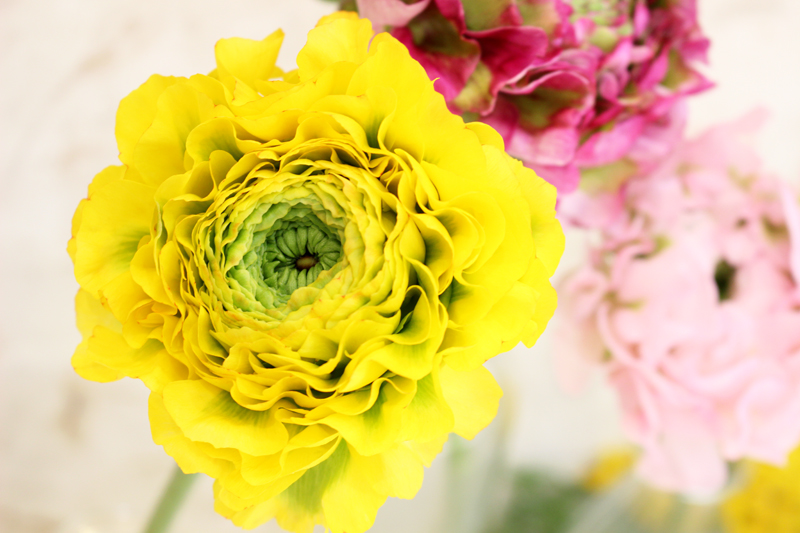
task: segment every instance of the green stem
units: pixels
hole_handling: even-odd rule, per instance
[[[173,475],[154,512],[144,533],[166,533],[176,514],[179,509],[198,474],[184,474],[176,465]]]

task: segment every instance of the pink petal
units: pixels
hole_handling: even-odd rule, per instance
[[[623,157],[631,148],[645,127],[646,121],[643,116],[635,116],[627,120],[617,123],[609,130],[596,133],[583,143],[577,153],[575,161],[581,167],[599,166],[611,163]]]
[[[704,420],[687,411],[667,408],[662,411],[663,421],[660,441],[645,447],[643,456],[638,466],[638,472],[650,482],[666,490],[686,492],[698,494],[710,494],[721,488],[727,479],[727,468],[719,453],[713,434],[713,428]]]
[[[611,226],[623,212],[624,202],[622,195],[618,192],[590,195],[580,190],[574,190],[560,197],[558,209],[559,219],[564,224],[575,227],[590,228],[605,228]]]
[[[553,127],[537,132],[530,132],[520,128],[516,130],[507,149],[510,153],[514,154],[525,162],[541,166],[563,166],[569,164],[573,159],[579,140],[577,131],[573,128],[565,128]]]
[[[539,176],[557,188],[559,195],[571,193],[577,189],[580,179],[580,173],[577,167],[573,164],[569,164],[562,166],[553,166],[541,165],[534,163],[527,163],[526,165],[533,169]]]
[[[401,0],[355,0],[360,16],[371,20],[376,31],[381,31],[387,27],[392,27],[405,26],[415,17],[426,9],[431,0],[421,0],[412,4],[405,3]]]
[[[790,255],[789,259],[792,276],[796,285],[800,285],[800,209],[798,206],[797,196],[788,184],[781,183],[779,191],[780,199],[790,240]],[[800,297],[800,290],[796,290],[796,294]]]

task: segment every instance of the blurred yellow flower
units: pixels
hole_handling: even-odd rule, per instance
[[[96,176],[75,215],[69,249],[81,288],[77,298],[78,325],[84,337],[72,360],[77,373],[88,379],[105,382],[126,376],[141,379],[152,391],[149,410],[153,436],[186,472],[203,472],[215,478],[216,510],[247,529],[276,517],[283,529],[311,533],[315,523],[347,533],[366,531],[387,496],[412,498],[422,483],[422,464],[428,465],[452,431],[470,439],[493,419],[502,392],[482,363],[522,341],[532,346],[553,313],[557,297],[549,282],[563,250],[563,235],[554,216],[555,189],[504,153],[501,137],[487,125],[467,124],[449,111],[423,70],[400,43],[351,14],[338,13],[320,21],[297,58],[298,70],[284,73],[274,65],[283,37],[279,31],[261,41],[224,39],[215,48],[217,67],[210,75],[185,78],[154,76],[120,103],[116,131],[122,165],[109,167]]]
[[[732,533],[800,533],[800,448],[791,453],[788,464],[783,468],[757,463],[748,463],[744,464],[747,477],[745,486],[722,504],[722,511],[725,523]]]
[[[605,450],[589,465],[589,469],[584,475],[581,483],[582,487],[591,492],[602,492],[612,487],[630,473],[638,457],[635,448],[620,446]]]

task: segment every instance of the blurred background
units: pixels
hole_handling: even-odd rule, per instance
[[[151,440],[146,407],[147,389],[133,379],[105,385],[82,380],[71,370],[70,357],[80,338],[74,324],[73,297],[78,288],[65,250],[72,214],[93,175],[117,159],[113,122],[118,101],[154,73],[182,75],[211,71],[214,64],[213,45],[218,38],[238,36],[260,39],[280,27],[287,33],[278,65],[288,69],[317,19],[335,8],[322,0],[0,0],[0,343],[0,531],[11,533],[133,533],[141,530],[171,473],[173,461]],[[506,392],[498,419],[474,441],[452,440],[427,472],[423,488],[413,501],[390,500],[379,513],[373,532],[483,533],[492,519],[499,524],[502,500],[532,511],[539,505],[550,512],[583,499],[585,488],[573,487],[601,451],[623,444],[614,396],[599,378],[580,396],[560,392],[553,368],[550,337],[546,333],[532,351],[521,346],[489,364]],[[714,124],[733,120],[755,107],[765,107],[772,116],[758,138],[758,148],[768,169],[795,183],[800,175],[800,37],[800,3],[795,0],[698,0],[701,22],[712,43],[708,73],[718,88],[690,100],[689,135],[693,135]],[[210,479],[199,480],[173,527],[173,532],[231,532],[239,530],[214,513]],[[565,258],[556,279],[581,262],[579,235],[569,234]],[[519,493],[541,495],[537,501],[517,502]],[[612,471],[625,463],[624,456],[605,462]],[[272,523],[258,529],[264,533],[281,531]]]

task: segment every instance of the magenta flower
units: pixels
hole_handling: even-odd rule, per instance
[[[657,158],[676,142],[683,123],[683,114],[672,111],[675,105],[686,96],[708,88],[710,84],[695,67],[704,60],[709,41],[699,31],[694,0],[438,0],[424,0],[408,3],[401,0],[356,0],[360,13],[401,40],[436,82],[435,86],[453,110],[493,125],[504,137],[509,151],[565,192],[575,190],[581,177],[611,189],[625,179],[650,170]]]
[[[619,396],[626,433],[644,449],[638,471],[652,483],[675,491],[707,491],[722,487],[727,476],[726,462],[749,458],[781,465],[800,441],[800,210],[794,194],[779,180],[763,175],[753,153],[737,134],[753,128],[753,116],[735,126],[718,127],[696,141],[682,143],[671,158],[651,175],[629,181],[621,198],[623,208],[603,233],[602,243],[592,251],[589,263],[567,279],[559,292],[561,321],[555,337],[562,376],[575,385],[593,368],[603,368]]]

